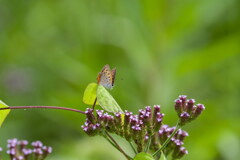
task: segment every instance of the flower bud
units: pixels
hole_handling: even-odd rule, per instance
[[[180,117],[180,123],[178,123],[182,126],[188,122],[189,122],[190,118],[190,117],[189,113],[185,112],[181,114]]]
[[[193,108],[195,101],[194,99],[190,99],[186,101],[188,102],[187,103],[186,108],[188,113],[191,114],[193,110],[194,106]]]
[[[192,114],[192,120],[196,119],[202,112],[204,109],[205,111],[205,108],[203,104],[197,104],[196,108],[195,109]]]
[[[141,130],[141,126],[140,128],[139,124],[137,124],[131,127],[131,128],[133,131],[133,138],[136,139],[138,138]]]
[[[41,148],[34,148],[33,151],[34,154],[35,152],[36,157],[40,157],[41,154],[42,156],[43,152]]]
[[[97,119],[99,119],[99,117],[102,117],[104,111],[102,110],[96,110],[97,115]]]
[[[156,114],[156,118],[154,122],[154,132],[157,132],[160,128],[162,124],[162,119],[164,115],[165,114],[163,114],[159,112]]]
[[[95,118],[93,114],[93,109],[89,108],[87,108],[85,112],[86,116],[91,123],[95,123]]]
[[[43,154],[42,158],[45,159],[45,156],[46,158],[48,154],[52,153],[52,147],[43,146],[42,148],[43,150]]]
[[[116,127],[117,130],[116,133],[117,134],[121,136],[125,135],[124,134],[122,121],[122,117],[121,113],[117,112],[115,113],[114,114],[114,120]]]
[[[7,150],[7,154],[12,155],[10,156],[15,156],[16,154],[16,149],[14,148],[10,148],[12,149]]]
[[[184,104],[186,101],[187,96],[185,95],[180,95],[179,97],[180,101],[181,99]]]
[[[146,106],[145,108],[146,112],[151,112],[151,107],[150,106]]]
[[[154,105],[154,114],[156,114],[156,113],[161,111],[161,109],[160,105]]]
[[[130,125],[133,126],[137,124],[139,120],[137,115],[132,115],[130,118]]]
[[[17,157],[17,160],[24,160],[24,157],[20,155]]]
[[[145,107],[145,110],[141,109],[139,111],[138,122],[142,128],[144,132],[145,127],[146,128],[149,135],[152,135],[153,133],[152,118],[152,113],[151,108],[152,107],[149,106]]]
[[[22,152],[25,158],[29,155],[32,154],[32,150],[30,149],[24,148],[23,147]]]
[[[43,147],[43,143],[40,141],[34,141],[36,142],[32,142],[32,146],[35,148],[39,148]]]
[[[178,159],[182,158],[184,155],[188,154],[188,151],[184,148],[186,147],[180,147],[179,152],[177,154],[173,154],[173,158]]]
[[[115,116],[114,121],[115,119],[115,123],[117,126],[121,126],[122,124],[122,120],[121,113],[117,112],[115,113],[114,114],[114,118]]]
[[[143,109],[139,109],[139,112],[138,119],[144,121],[144,114],[147,112]]]
[[[175,157],[173,158],[177,157],[180,151],[181,146],[182,148],[183,142],[179,140],[174,140],[174,146],[173,150],[172,157]]]
[[[11,155],[10,156],[10,159],[15,160],[25,160],[29,159],[29,156],[34,156],[34,159],[43,160],[47,155],[47,154],[51,152],[51,147],[43,147],[43,145],[41,141],[38,141],[32,142],[32,146],[35,148],[33,150],[28,148],[27,147],[28,141],[24,140],[10,139],[8,141],[8,147],[7,154]],[[1,156],[0,158],[1,160]]]
[[[145,134],[144,139],[144,141],[146,144],[149,138],[148,134]]]
[[[143,116],[143,122],[147,124],[148,123],[150,123],[151,116],[151,112],[145,112]]]
[[[41,149],[43,149],[43,151],[47,153],[47,154],[52,153],[52,147],[49,147],[45,146]]]
[[[165,129],[167,130],[165,130],[168,136],[169,137],[176,128],[175,126],[173,127],[169,127]]]
[[[80,126],[82,127],[83,131],[87,132],[88,130],[88,126],[84,125]]]
[[[8,145],[7,143],[7,148],[11,149],[9,148],[15,148],[17,145],[18,140],[15,138],[14,139],[10,139],[7,141]]]
[[[21,150],[26,147],[26,146],[28,143],[28,141],[24,140],[20,141],[17,142],[17,143],[19,147],[20,151]]]
[[[100,124],[99,123],[95,124],[94,124],[88,123],[90,124],[85,125],[87,124],[83,125],[82,124],[83,131],[90,136],[95,136],[97,133],[98,135],[98,133],[100,129]]]
[[[105,129],[108,125],[108,122],[110,118],[109,116],[111,116],[107,113],[104,113],[102,117],[102,121],[101,124]]]
[[[180,140],[183,141],[187,135],[188,136],[189,136],[187,132],[181,129],[179,129],[175,135],[175,138]]]
[[[113,116],[108,116],[108,123],[106,129],[110,132],[116,132],[117,128],[116,130],[116,127]]]
[[[176,99],[175,102],[175,110],[178,114],[179,116],[182,112],[183,108],[182,104],[182,100],[178,99]]]
[[[161,144],[163,144],[168,137],[169,134],[167,130],[168,130],[168,125],[162,125],[160,128],[160,130],[158,132],[159,139]]]
[[[130,117],[132,116],[132,112],[128,112],[126,109],[125,113],[124,122],[124,128],[126,131],[130,123]]]
[[[153,124],[156,118],[157,113],[160,113],[160,105],[154,105],[153,118]]]

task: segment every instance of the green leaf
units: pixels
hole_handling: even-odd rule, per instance
[[[93,104],[96,98],[96,95],[98,84],[94,83],[89,83],[84,92],[83,98],[83,102],[86,104],[90,105],[94,105]],[[97,102],[96,105],[98,104]]]
[[[123,112],[119,105],[118,104],[108,91],[101,85],[98,85],[97,92],[97,99],[100,106],[105,110],[109,112]]]
[[[161,152],[161,156],[159,160],[167,160],[164,154],[162,153]]]
[[[2,124],[9,113],[10,111],[10,109],[5,109],[7,110],[0,110],[0,128]],[[5,103],[0,100],[0,108],[4,108],[8,107]]]
[[[133,160],[156,160],[149,154],[144,152],[140,152],[142,153],[137,154],[134,158]]]

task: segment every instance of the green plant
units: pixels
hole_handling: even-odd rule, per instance
[[[9,107],[3,103],[0,103],[0,124],[2,123],[9,112],[10,109],[39,108],[58,109],[73,111],[86,115],[86,121],[84,125],[82,125],[83,131],[90,136],[94,136],[98,135],[102,136],[118,150],[129,160],[144,160],[165,159],[170,156],[174,159],[179,159],[189,152],[183,147],[183,140],[188,134],[187,132],[182,130],[181,128],[188,123],[196,119],[202,112],[206,108],[201,104],[196,104],[194,99],[187,100],[187,96],[182,95],[177,99],[175,101],[175,110],[179,118],[176,126],[172,127],[162,123],[164,115],[161,111],[161,107],[159,105],[155,105],[152,109],[149,105],[143,109],[140,109],[138,115],[128,111],[123,111],[111,95],[104,87],[111,89],[114,84],[114,81],[116,70],[114,70],[114,76],[107,76],[112,72],[107,64],[100,73],[98,77],[98,83],[90,83],[87,87],[84,94],[83,101],[87,104],[91,104],[93,108],[87,108],[85,112],[78,110],[64,107],[46,106],[27,106]],[[110,134],[116,134],[126,139],[129,143],[135,154],[135,157],[130,157],[120,146]],[[99,105],[105,110],[94,110],[95,105]],[[105,82],[106,84],[111,87],[105,87]]]

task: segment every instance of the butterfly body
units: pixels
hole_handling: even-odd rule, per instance
[[[102,85],[103,86],[108,89],[112,89],[113,85],[114,87],[114,82],[116,73],[116,69],[115,68],[111,70],[108,64],[106,64],[102,69],[100,73],[99,73],[97,78],[98,84]]]

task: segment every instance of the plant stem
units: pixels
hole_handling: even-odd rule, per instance
[[[163,144],[161,147],[162,148],[160,148],[155,152],[154,152],[152,156],[155,156],[164,149],[165,149],[165,148],[170,141],[171,139],[180,128],[179,121],[178,122],[175,129],[165,142]]]
[[[11,109],[27,109],[38,108],[53,109],[66,110],[74,112],[76,112],[84,114],[86,113],[83,111],[82,111],[75,109],[63,107],[51,106],[13,106],[11,107],[0,108],[0,110]]]
[[[106,130],[105,132],[106,134],[116,146],[123,155],[129,160],[133,159],[132,158],[126,154],[123,150],[113,138]]]
[[[97,101],[97,96],[95,99],[92,107],[93,110],[93,112]]]
[[[147,153],[149,149],[151,142],[152,136],[149,136],[149,138],[146,145],[144,149],[144,153],[145,151]]]
[[[114,147],[121,152],[121,150],[119,150],[119,149],[109,138],[105,135],[104,134],[104,138]]]
[[[135,154],[137,154],[137,151],[133,145],[132,141],[129,141],[129,143]]]

